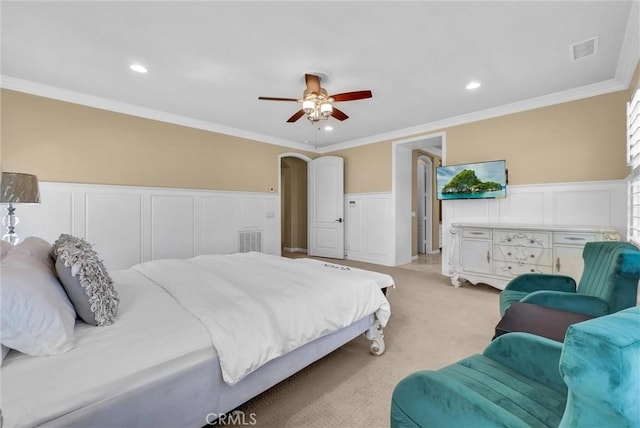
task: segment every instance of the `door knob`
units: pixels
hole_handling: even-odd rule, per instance
[[[334,220],[340,223],[344,222],[343,221],[343,219],[341,218]]]

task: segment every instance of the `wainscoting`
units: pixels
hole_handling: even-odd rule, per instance
[[[280,254],[280,232],[278,199],[277,194],[118,186],[40,182],[41,205],[17,205],[16,213],[21,220],[16,229],[20,237],[39,236],[53,243],[61,233],[69,233],[86,239],[93,244],[109,269],[123,269],[144,261],[163,258],[186,258],[201,254],[222,254],[259,248],[262,252]]]
[[[17,229],[19,236],[40,236],[52,243],[62,233],[68,233],[85,238],[92,243],[110,269],[123,269],[144,261],[162,258],[186,258],[201,254],[222,254],[254,249],[273,254],[280,254],[280,199],[277,193],[261,193],[42,182],[40,186],[42,203],[37,205],[17,205],[16,213],[20,219]],[[449,274],[449,227],[454,222],[479,223],[596,226],[614,226],[624,238],[627,226],[627,185],[624,180],[517,186],[509,186],[507,199],[498,200],[472,200],[444,201],[443,206],[443,231],[442,274]],[[345,194],[345,255],[347,259],[390,266],[394,265],[396,239],[394,235],[395,207],[393,193]]]
[[[582,226],[610,226],[616,228],[622,238],[627,239],[627,182],[622,179],[612,181],[582,182],[536,185],[512,185],[507,187],[507,198],[498,200],[452,200],[443,202],[443,249],[442,274],[451,275],[451,266],[449,266],[451,236],[449,232],[452,223],[483,223]]]
[[[345,251],[347,259],[393,266],[393,201],[391,193],[373,193],[369,194],[345,194]]]

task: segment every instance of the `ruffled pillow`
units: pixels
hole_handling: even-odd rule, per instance
[[[99,326],[111,325],[116,319],[119,301],[118,295],[111,279],[102,261],[89,243],[83,239],[63,233],[53,246],[52,255],[55,260],[55,269],[61,282],[79,317],[88,324]]]

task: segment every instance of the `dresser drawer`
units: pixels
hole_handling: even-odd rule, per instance
[[[498,244],[513,245],[520,245],[524,246],[548,248],[550,247],[551,237],[551,233],[549,232],[528,231],[516,230],[496,230],[494,233],[494,243]]]
[[[551,248],[533,247],[529,247],[521,245],[493,245],[493,254],[494,260],[512,263],[552,266],[552,259],[553,257]]]
[[[465,238],[489,239],[491,239],[492,235],[492,230],[490,229],[481,229],[463,228],[462,231],[462,236]]]
[[[499,276],[508,277],[512,278],[525,273],[539,273],[552,274],[552,266],[547,266],[515,263],[511,262],[495,261],[494,264],[494,274]]]
[[[553,239],[554,243],[559,244],[563,244],[578,245],[582,246],[588,242],[590,242],[598,240],[597,234],[593,233],[582,233],[560,232],[555,232],[553,235]]]

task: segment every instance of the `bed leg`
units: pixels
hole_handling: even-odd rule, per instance
[[[366,338],[373,341],[370,347],[370,352],[374,355],[378,356],[383,354],[385,350],[384,336],[382,328],[380,322],[376,319],[374,324],[365,334]]]

